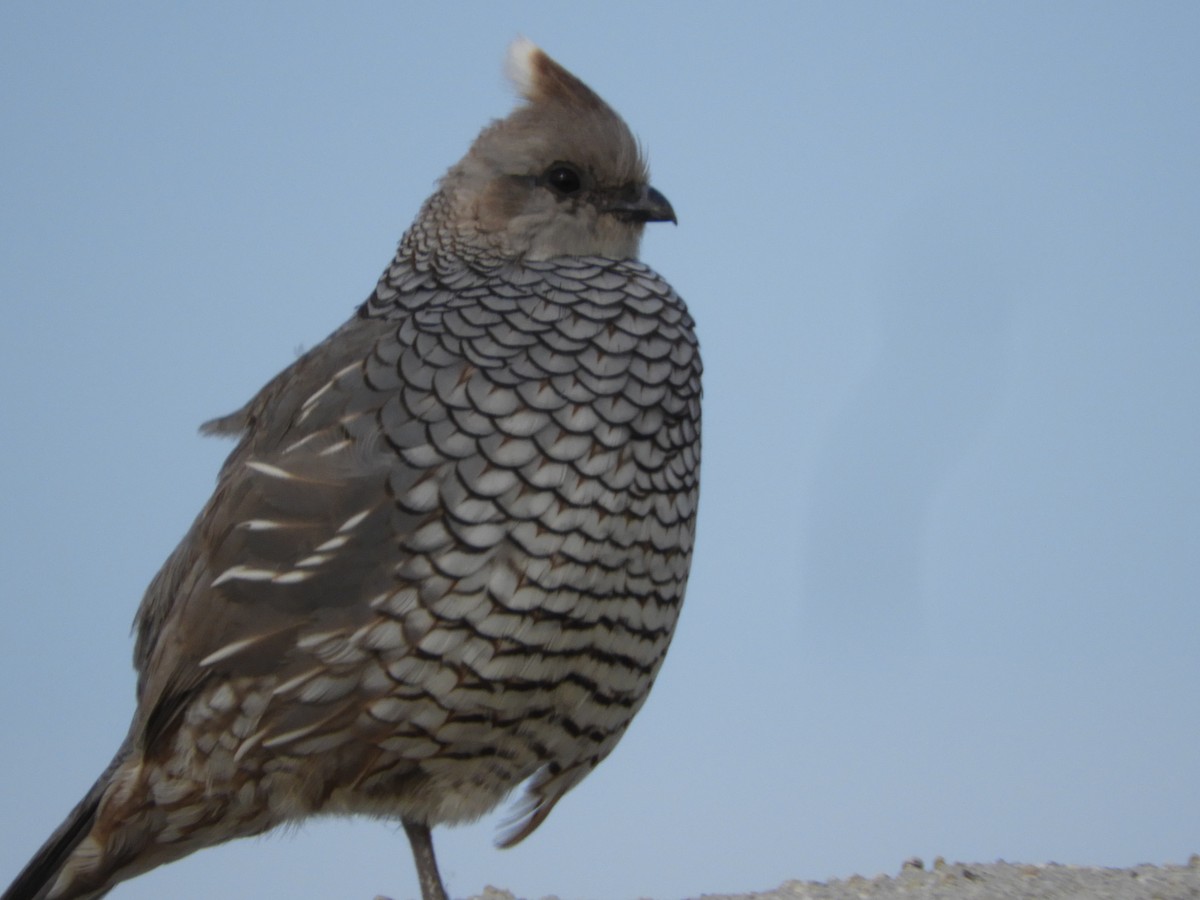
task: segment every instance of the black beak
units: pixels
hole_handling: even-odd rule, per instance
[[[665,196],[654,188],[648,186],[635,196],[621,198],[607,207],[606,211],[611,213],[626,221],[645,223],[650,222],[668,221],[677,224],[677,218],[672,206]]]

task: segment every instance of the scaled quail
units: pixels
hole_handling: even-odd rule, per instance
[[[445,900],[429,829],[477,819],[530,779],[503,847],[519,842],[541,824],[559,799],[609,754],[645,700],[667,650],[684,595],[695,531],[700,453],[701,366],[692,319],[671,286],[636,259],[645,223],[676,220],[671,204],[648,183],[647,165],[627,125],[595,92],[523,39],[509,50],[510,73],[524,101],[506,118],[488,126],[427,200],[374,291],[342,327],[283,371],[237,412],[204,425],[205,433],[237,437],[210,501],[150,585],[136,617],[137,709],[128,735],[107,770],[7,890],[2,900],[98,898],[119,882],[202,848],[319,814],[362,814],[400,820],[411,842],[424,900]]]

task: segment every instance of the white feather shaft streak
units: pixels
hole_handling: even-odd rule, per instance
[[[277,466],[267,463],[255,460],[249,460],[245,463],[248,468],[270,477],[288,480],[298,480],[295,475]]]
[[[274,570],[255,568],[241,565],[237,565],[228,569],[211,582],[213,587],[235,580],[262,582],[268,581],[279,584],[287,584],[300,582],[306,580],[312,576],[312,572],[293,570],[282,572]]]
[[[338,529],[338,533],[344,533],[354,529],[369,515],[372,509],[368,508],[356,514],[345,521]]]
[[[198,663],[202,667],[209,666],[236,654],[243,650],[257,643],[262,639],[263,635],[256,635],[251,637],[230,643],[207,656]]]
[[[269,581],[279,576],[279,571],[255,568],[243,565],[235,565],[221,574],[211,584],[215,587],[232,580],[261,581]]]

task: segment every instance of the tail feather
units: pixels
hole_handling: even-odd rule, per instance
[[[94,825],[101,800],[122,757],[119,753],[109,767],[2,894],[0,900],[47,900],[49,893],[72,854]],[[94,900],[109,892],[110,885],[97,890],[89,889],[70,891],[58,896],[54,900]]]

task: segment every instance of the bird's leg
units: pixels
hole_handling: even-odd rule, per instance
[[[448,900],[437,867],[429,825],[422,823],[404,820],[403,825],[411,845],[418,874],[423,900]]]

